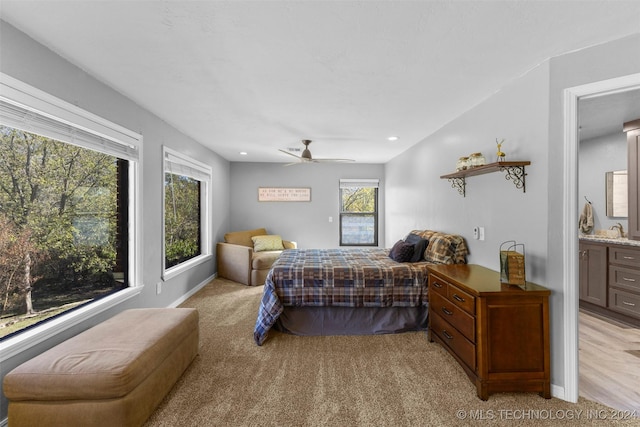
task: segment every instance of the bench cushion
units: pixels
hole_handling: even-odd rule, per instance
[[[5,376],[3,386],[4,394],[12,401],[28,400],[33,401],[92,400],[122,397],[133,390],[158,368],[184,339],[198,330],[198,310],[187,308],[158,308],[126,310],[92,328],[79,334],[22,364]]]

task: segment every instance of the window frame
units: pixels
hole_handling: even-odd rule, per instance
[[[377,247],[379,244],[379,179],[340,179],[339,186],[339,245],[346,247]],[[358,244],[344,243],[343,240],[343,218],[346,216],[369,216],[373,214],[374,220],[374,230],[373,243]],[[375,188],[375,192],[374,211],[370,212],[364,212],[360,213],[348,212],[343,211],[343,207],[342,192],[344,188]]]
[[[0,343],[0,363],[21,353],[36,345],[132,298],[141,293],[143,287],[141,266],[142,256],[141,203],[140,198],[142,187],[140,177],[142,157],[143,136],[138,134],[5,74],[0,72],[0,100],[6,103],[29,111],[72,129],[98,136],[108,142],[100,152],[113,153],[107,145],[111,144],[111,148],[128,150],[129,157],[120,157],[128,160],[128,186],[129,198],[128,209],[129,223],[128,244],[129,286],[125,289],[117,292],[46,321],[5,340]],[[81,147],[96,150],[96,144],[92,145],[81,139],[70,142],[63,139],[63,142],[72,143]],[[33,131],[3,119],[4,125],[32,132]],[[46,135],[55,139],[55,135]]]
[[[166,281],[194,267],[212,259],[212,249],[210,233],[212,223],[210,203],[211,197],[213,172],[211,166],[194,159],[167,146],[163,146],[162,191],[162,279]],[[166,261],[165,208],[165,173],[171,173],[190,177],[200,182],[200,239],[201,253],[197,256],[166,269]],[[171,168],[177,168],[176,173]]]

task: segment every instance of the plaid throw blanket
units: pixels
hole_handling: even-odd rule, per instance
[[[389,250],[381,248],[351,248],[347,249],[305,249],[285,250],[273,266],[266,279],[262,298],[254,331],[254,341],[261,346],[268,332],[282,312],[284,306],[333,306],[356,307],[413,307],[427,304],[427,262],[411,263],[397,263],[388,257]]]

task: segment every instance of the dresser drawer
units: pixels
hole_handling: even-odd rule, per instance
[[[462,310],[447,300],[437,293],[433,293],[430,298],[429,307],[431,313],[436,313],[453,326],[468,339],[473,342],[475,342],[475,318]]]
[[[475,314],[475,297],[457,287],[453,285],[449,284],[447,294],[447,299],[460,308],[470,314]]]
[[[640,292],[640,269],[611,265],[609,271],[609,285],[626,289],[632,292]]]
[[[640,318],[640,295],[614,288],[609,288],[609,309],[637,318]]]
[[[609,246],[609,262],[613,264],[626,265],[638,268],[640,268],[640,250],[629,248],[624,248],[617,246]]]
[[[475,371],[476,367],[476,346],[468,340],[452,326],[444,320],[436,313],[430,313],[429,315],[431,319],[431,333],[436,335],[471,369]]]
[[[448,283],[445,281],[434,275],[429,275],[429,288],[435,292],[440,294],[446,298],[447,296]]]

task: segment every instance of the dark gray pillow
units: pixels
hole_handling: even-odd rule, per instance
[[[413,256],[411,262],[418,262],[424,259],[424,254],[427,247],[429,243],[429,241],[425,239],[420,239],[419,243],[414,244],[414,249]]]
[[[390,251],[389,256],[392,259],[397,262],[410,262],[413,256],[414,250],[414,245],[406,242],[402,240],[397,241]]]
[[[412,233],[409,233],[404,239],[405,242],[413,244],[417,243],[420,239],[423,239],[420,236]]]
[[[405,237],[405,242],[414,245],[413,255],[410,262],[417,262],[421,261],[424,257],[424,253],[428,245],[429,241],[415,234],[411,233]]]

